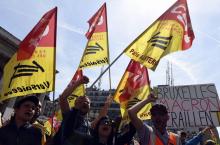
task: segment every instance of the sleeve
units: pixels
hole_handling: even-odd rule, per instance
[[[43,144],[42,143],[42,134],[41,129],[37,128],[33,128],[35,129],[33,130],[35,139],[34,145],[45,145]]]
[[[59,145],[63,142],[65,137],[69,136],[72,132],[74,127],[75,127],[76,123],[77,118],[78,120],[77,116],[76,116],[79,111],[76,109],[75,108],[71,109],[71,110],[67,112],[62,114],[63,115],[63,119],[60,127],[58,131],[53,138],[53,141],[54,145]]]
[[[140,139],[140,143],[144,145],[147,145],[149,143],[150,137],[150,126],[147,125],[143,123],[143,124],[140,130],[137,131],[139,139]]]
[[[191,139],[185,142],[187,143],[184,145],[196,145],[202,141],[203,133],[200,132],[199,134],[195,136]]]

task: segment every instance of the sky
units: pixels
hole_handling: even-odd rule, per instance
[[[110,61],[112,61],[141,33],[173,4],[177,0],[94,0],[78,0],[80,1],[72,0],[0,0],[0,26],[21,40],[27,35],[45,13],[56,6],[58,7],[57,50],[57,55],[56,68],[59,72],[56,78],[56,88],[55,95],[57,98],[69,82],[74,74],[79,64],[83,52],[86,45],[87,40],[84,34],[87,32],[89,26],[87,22],[103,3],[107,2],[108,31],[109,37]],[[220,92],[220,69],[219,65],[220,61],[220,17],[220,0],[188,0],[188,5],[193,28],[195,34],[195,38],[192,47],[185,51],[181,51],[168,55],[161,60],[155,72],[149,70],[149,74],[152,86],[161,85],[166,84],[166,74],[167,62],[170,61],[173,67],[174,85],[187,85],[213,83],[215,84],[218,92]],[[111,72],[112,88],[116,88],[130,60],[126,55],[122,55],[111,68]],[[100,74],[100,67],[90,69],[86,69],[84,72],[90,79],[89,87]],[[109,83],[107,72],[102,78],[101,89],[109,89]]]

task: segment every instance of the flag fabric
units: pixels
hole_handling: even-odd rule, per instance
[[[58,120],[56,114],[54,116],[50,118],[45,122],[44,121],[45,134],[47,134],[49,136],[53,136],[58,130],[61,124],[61,121],[63,120]],[[52,125],[52,121],[53,123],[53,128]]]
[[[3,87],[1,91],[1,95],[0,99],[1,101],[9,98],[31,94],[36,93],[41,93],[54,90],[55,68],[55,64],[56,32],[56,27],[57,11],[57,7],[47,12],[33,29],[25,38],[20,44],[17,53],[15,53],[9,61],[4,67],[3,80]]]
[[[162,15],[148,28],[128,46],[125,50],[125,54],[131,58],[139,62],[148,68],[155,70],[158,64],[160,59],[164,56],[172,52],[185,50],[191,47],[192,43],[194,39],[194,33],[192,29],[188,8],[186,0],[179,0],[173,5]]]
[[[120,104],[121,113],[122,117],[122,121],[127,121],[129,120],[127,112],[127,109],[146,98],[150,92],[150,86],[147,68],[144,67],[144,66],[137,62],[133,60],[131,60],[120,82],[114,95],[114,100],[118,103]],[[150,119],[149,111],[151,107],[151,104],[147,104],[146,106],[141,109],[138,113],[138,117],[143,120]]]
[[[67,99],[70,107],[71,108],[75,106],[75,102],[76,98],[80,96],[84,96],[85,94],[85,88],[83,83],[82,85],[78,86]],[[83,74],[82,69],[78,69],[74,75],[70,83],[69,84],[69,85],[73,83],[83,77]]]
[[[97,66],[102,66],[108,64],[109,64],[108,40],[107,23],[106,3],[102,5],[102,6],[88,22],[89,24],[89,29],[87,33],[86,32],[86,36],[88,39],[87,45],[84,51],[84,53],[80,63],[80,68],[85,68]]]

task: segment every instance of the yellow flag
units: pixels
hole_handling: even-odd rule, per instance
[[[103,4],[103,5],[95,14],[92,18],[88,21],[90,26],[88,32],[86,33],[87,39],[88,37],[88,42],[86,47],[82,58],[80,64],[79,68],[86,68],[96,66],[102,66],[108,64],[109,64],[108,40],[107,28],[107,21],[106,8],[106,4]]]
[[[76,98],[80,96],[84,96],[85,94],[85,88],[83,84],[79,86],[78,86],[67,99],[70,107],[71,108],[75,106],[75,102]],[[81,69],[78,69],[74,75],[70,83],[70,84],[73,83],[73,82],[78,80],[83,77],[83,73]]]
[[[125,52],[130,58],[135,60],[139,62],[148,68],[155,70],[157,65],[162,57],[170,53],[181,50],[185,50],[191,47],[192,43],[194,39],[194,34],[192,28],[186,0],[179,0],[172,6],[161,16],[148,28],[137,38],[126,48]]]
[[[150,92],[150,85],[149,81],[148,72],[146,68],[139,63],[135,61],[131,60],[120,82],[114,95],[114,100],[120,104],[121,112],[123,120],[124,121],[129,121],[127,111],[130,107],[146,98]],[[146,106],[141,109],[138,113],[138,117],[143,120],[150,119],[149,111],[151,107],[151,104],[147,104]]]
[[[39,22],[28,35],[24,39],[19,46],[18,52],[14,54],[7,64],[6,64],[4,68],[3,79],[3,87],[1,91],[1,95],[0,99],[1,101],[9,98],[31,94],[36,93],[41,93],[54,90],[54,83],[55,63],[56,31],[56,22],[57,8],[54,8],[45,14]]]

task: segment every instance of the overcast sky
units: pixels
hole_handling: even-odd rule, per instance
[[[57,75],[56,84],[56,96],[58,96],[69,82],[78,66],[87,41],[84,35],[89,27],[87,21],[95,13],[104,2],[107,2],[108,29],[109,34],[110,60],[114,60],[132,41],[163,13],[176,1],[174,0],[109,0],[105,1],[101,0],[92,1],[80,0],[43,0],[39,1],[35,0],[0,0],[0,26],[8,31],[21,40],[24,38],[46,12],[56,6],[58,7],[57,52],[57,69],[60,73]],[[195,39],[192,46],[189,50],[174,53],[163,58],[157,68],[155,72],[149,70],[152,86],[166,84],[166,67],[168,59],[173,65],[174,85],[185,85],[209,83],[215,83],[218,93],[220,89],[220,56],[220,8],[220,0],[188,0],[188,6],[195,35]],[[112,84],[112,88],[116,88],[130,59],[124,55],[111,67]],[[100,73],[100,68],[96,67],[97,68],[87,69],[84,72],[90,79],[91,85]],[[109,89],[108,77],[107,73],[102,79],[101,89]]]

